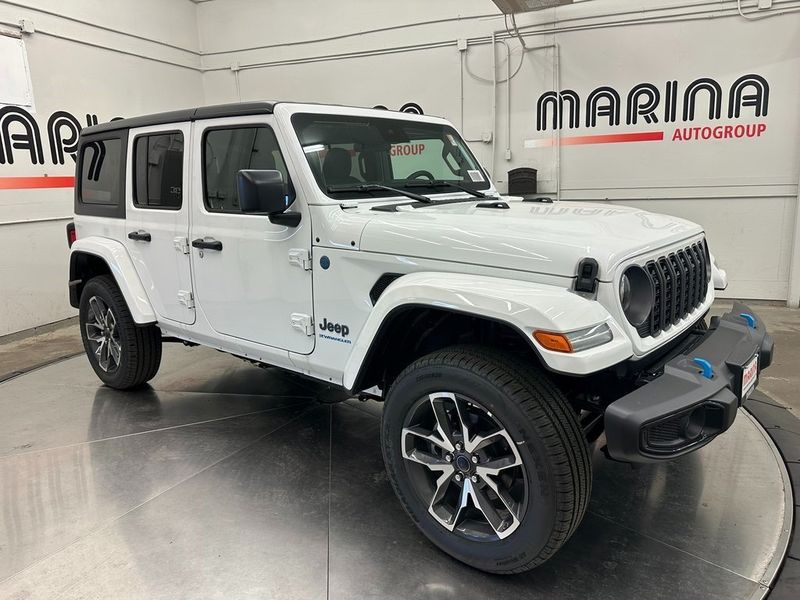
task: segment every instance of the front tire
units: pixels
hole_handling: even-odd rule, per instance
[[[468,565],[492,573],[519,573],[535,567],[549,559],[570,537],[580,523],[587,508],[591,487],[591,465],[588,447],[576,415],[562,393],[533,365],[501,352],[468,346],[445,349],[417,360],[398,376],[387,395],[382,424],[382,444],[387,471],[398,498],[421,531],[439,548]]]
[[[113,277],[104,275],[93,278],[87,282],[82,291],[79,310],[79,319],[83,345],[90,363],[97,376],[109,387],[122,390],[138,387],[153,378],[159,369],[162,351],[162,343],[160,331],[156,325],[137,325],[132,317],[122,294]]]

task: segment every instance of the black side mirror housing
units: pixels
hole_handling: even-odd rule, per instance
[[[287,187],[280,172],[276,170],[240,170],[237,175],[237,184],[239,204],[241,211],[246,214],[252,214],[275,215],[285,212],[289,204]]]

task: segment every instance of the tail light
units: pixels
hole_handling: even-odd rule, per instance
[[[77,239],[77,234],[74,222],[69,222],[66,227],[66,230],[68,245],[71,248],[74,243]]]

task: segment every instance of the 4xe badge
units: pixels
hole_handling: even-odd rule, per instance
[[[342,343],[351,344],[351,340],[347,339],[349,332],[349,327],[346,325],[338,323],[330,322],[324,317],[322,321],[319,325],[319,328],[324,332],[332,333],[337,335],[326,335],[325,333],[319,334],[323,338]]]

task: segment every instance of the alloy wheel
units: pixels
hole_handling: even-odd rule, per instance
[[[508,537],[520,526],[527,503],[528,481],[520,455],[511,436],[493,413],[466,396],[449,392],[436,392],[418,400],[409,412],[402,433],[401,448],[409,478],[418,496],[428,504],[428,511],[438,523],[450,531],[475,541],[493,541]]]
[[[85,328],[90,347],[100,368],[105,372],[114,372],[120,364],[122,350],[118,332],[116,318],[111,308],[98,296],[92,296],[89,301],[89,311]]]

